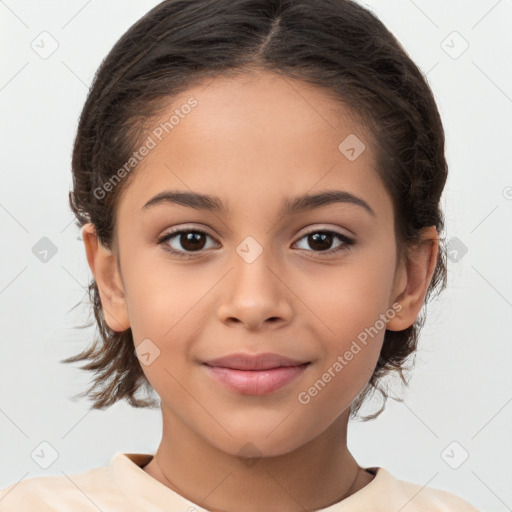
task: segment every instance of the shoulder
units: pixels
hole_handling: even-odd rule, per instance
[[[137,512],[148,509],[144,506],[151,503],[155,493],[162,492],[161,485],[140,469],[152,458],[152,454],[132,453],[116,453],[107,465],[91,468],[80,473],[52,475],[39,476],[23,479],[0,490],[0,512],[55,512],[65,510],[73,510],[73,512],[109,512],[121,510],[125,512]],[[163,502],[167,503],[173,495],[170,490],[164,487],[167,495]]]
[[[41,512],[50,512],[61,510],[63,505],[72,505],[77,507],[73,510],[86,511],[96,509],[91,501],[91,497],[100,497],[113,490],[109,484],[105,467],[97,467],[84,472],[70,475],[37,476],[13,483],[0,490],[0,511],[5,512],[18,512],[22,510],[26,512],[34,511]]]
[[[3,512],[13,512],[19,510],[48,512],[57,510],[58,503],[55,499],[56,493],[61,494],[67,491],[67,485],[63,476],[40,476],[26,479],[12,484],[0,490],[0,510]]]
[[[377,473],[384,485],[389,488],[396,497],[396,505],[401,505],[400,512],[417,512],[427,510],[431,512],[479,512],[478,509],[460,497],[447,491],[398,479],[396,478],[383,468],[379,468]]]

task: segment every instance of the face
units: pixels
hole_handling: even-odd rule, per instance
[[[180,425],[222,450],[235,455],[249,441],[264,455],[281,455],[317,437],[336,421],[371,377],[377,361],[387,323],[394,322],[396,298],[405,286],[404,273],[395,271],[397,263],[392,202],[375,170],[375,155],[363,131],[341,106],[319,89],[266,72],[234,78],[219,78],[208,85],[197,86],[175,99],[162,119],[156,120],[149,134],[155,143],[140,164],[119,201],[116,222],[121,269],[122,303],[115,315],[130,326],[148,380],[161,398],[164,419]],[[257,355],[271,353],[296,361],[289,368],[252,370],[214,368],[204,363],[232,354]],[[176,198],[178,193],[216,196],[212,202],[195,200],[195,208]],[[168,134],[155,129],[178,109],[180,114]],[[320,194],[331,190],[330,200],[294,201],[302,196]],[[181,108],[191,96],[198,102],[193,108]],[[166,199],[150,201],[164,192],[176,193]]]

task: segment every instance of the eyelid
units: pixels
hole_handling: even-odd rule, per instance
[[[303,231],[297,236],[296,241],[300,240],[302,238],[307,235],[317,232],[324,231],[329,232],[352,239],[354,235],[349,231],[350,234],[343,233],[338,231],[339,227],[332,227],[323,225],[325,226],[304,228],[305,231]],[[159,236],[159,240],[163,238],[172,234],[176,234],[187,230],[191,231],[195,231],[203,233],[209,236],[214,239],[216,238],[205,228],[200,225],[184,225],[172,229],[163,235]]]
[[[335,234],[349,238],[353,239],[355,235],[349,230],[345,229],[346,233],[340,230],[344,229],[339,226],[331,226],[321,225],[319,226],[313,225],[313,227],[304,228],[305,231],[301,231],[301,235],[298,235],[297,240],[303,237],[312,233],[319,232],[331,232]]]
[[[216,239],[216,237],[210,233],[209,229],[200,225],[181,225],[173,228],[158,237],[159,240],[170,235],[178,234],[182,232],[198,232],[203,233],[209,236],[214,239]]]
[[[186,225],[173,228],[157,238],[157,243],[161,243],[164,239],[168,240],[169,238],[184,232],[198,232],[206,235],[213,239],[217,243],[216,237],[211,234],[206,228],[195,226]]]

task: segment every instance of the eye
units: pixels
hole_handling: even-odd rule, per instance
[[[354,240],[343,234],[328,230],[316,230],[305,234],[299,241],[305,239],[307,244],[314,249],[314,252],[322,253],[320,255],[330,255],[342,251],[349,250],[351,246],[355,243]],[[334,240],[340,241],[339,245],[333,248],[330,248]]]
[[[199,228],[180,228],[172,231],[164,235],[158,240],[158,244],[164,245],[164,249],[174,255],[185,258],[189,257],[194,253],[199,253],[205,249],[212,248],[206,246],[206,238],[214,239],[204,230]],[[301,240],[306,239],[306,243],[312,248],[314,252],[322,256],[348,250],[355,243],[354,240],[343,234],[328,230],[316,230],[305,234],[293,245],[297,245]],[[337,240],[340,241],[338,245],[332,248],[332,243]],[[302,247],[298,248],[302,250],[309,250]],[[219,246],[215,242],[212,247]]]
[[[205,247],[205,241],[206,237],[213,238],[205,231],[198,228],[182,228],[170,232],[161,237],[158,241],[158,244],[165,244],[164,250],[181,257],[186,257],[195,252],[199,252],[210,247]],[[166,242],[171,241],[174,243],[174,247]]]

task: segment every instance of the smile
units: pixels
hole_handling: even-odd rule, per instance
[[[281,354],[265,352],[257,354],[243,353],[235,353],[203,362],[210,376],[215,380],[231,390],[240,394],[253,395],[265,395],[277,391],[296,379],[301,375],[310,362],[303,359],[290,358]]]

